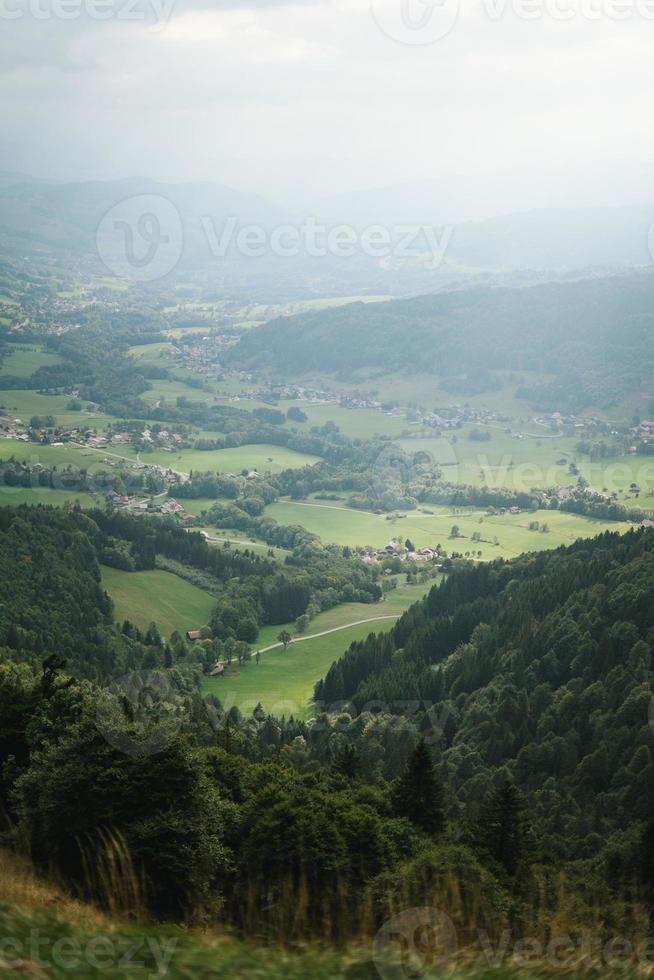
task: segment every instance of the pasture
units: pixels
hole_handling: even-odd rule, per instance
[[[82,508],[87,509],[97,506],[104,507],[104,498],[95,498],[90,494],[79,492],[45,488],[23,488],[3,486],[0,482],[0,506],[4,507],[8,506],[15,507],[25,504],[33,506],[40,505],[45,505],[61,507],[78,503]]]
[[[525,423],[521,438],[514,438],[498,426],[476,426],[492,435],[489,441],[480,442],[469,439],[470,426],[441,438],[415,436],[396,440],[408,454],[426,452],[436,464],[441,464],[444,480],[477,486],[504,487],[526,493],[535,487],[567,486],[576,484],[578,477],[569,471],[573,462],[579,472],[597,492],[617,493],[622,503],[633,501],[632,495],[628,493],[630,484],[634,483],[641,489],[644,499],[654,491],[654,457],[633,455],[617,456],[595,461],[577,452],[575,438],[554,436],[545,429],[539,434],[537,423]],[[646,509],[652,506],[651,500],[641,499],[639,505]]]
[[[253,444],[224,450],[206,451],[187,449],[171,452],[156,450],[141,454],[141,460],[147,464],[155,464],[181,472],[197,471],[202,472],[239,473],[243,470],[256,470],[263,475],[267,473],[277,473],[290,468],[296,469],[319,462],[319,458],[277,446],[261,444]],[[131,447],[121,447],[127,456],[136,456]]]
[[[24,378],[28,378],[41,367],[51,366],[61,363],[61,357],[45,352],[41,346],[35,346],[20,344],[9,344],[9,353],[3,360],[0,372],[0,385],[2,375]]]
[[[307,430],[315,426],[323,426],[326,422],[331,421],[338,425],[341,432],[351,438],[370,438],[376,435],[386,435],[397,439],[409,429],[407,421],[372,409],[342,407],[336,404],[315,404],[294,400],[280,400],[275,406],[285,412],[291,407],[297,407],[308,416],[308,421],[301,423],[290,420],[285,424],[301,431]]]
[[[482,559],[512,558],[526,551],[544,550],[571,544],[579,538],[595,536],[605,530],[624,532],[629,528],[629,524],[599,521],[557,511],[543,511],[487,516],[484,510],[443,507],[429,507],[430,514],[420,510],[383,515],[353,510],[336,504],[315,501],[297,502],[282,500],[266,508],[265,513],[282,524],[300,524],[312,532],[318,534],[325,543],[332,542],[349,546],[382,548],[394,537],[408,538],[419,548],[442,545],[449,551],[480,551]],[[534,521],[549,525],[547,533],[530,530],[529,525]],[[461,535],[455,539],[450,536],[455,524]],[[483,540],[478,542],[471,539],[478,532]]]
[[[175,630],[183,634],[188,630],[196,630],[207,625],[215,603],[215,598],[190,583],[168,572],[157,570],[127,572],[102,566],[102,584],[114,602],[114,619],[121,623],[126,619],[145,631],[153,621],[163,636],[168,638]]]
[[[314,686],[325,674],[333,662],[343,654],[354,641],[365,639],[371,632],[384,632],[390,630],[399,616],[411,605],[420,599],[434,583],[430,582],[428,586],[401,586],[381,603],[370,605],[357,603],[343,604],[316,617],[303,638],[286,649],[280,648],[261,654],[259,663],[254,659],[242,665],[229,668],[224,677],[205,679],[204,689],[218,697],[226,710],[235,704],[243,714],[251,714],[259,701],[266,711],[281,716],[306,717],[309,712]],[[255,649],[275,643],[282,626],[262,628]],[[394,617],[347,628],[350,623],[385,616]],[[317,632],[347,626],[326,636],[315,636]]]
[[[0,389],[0,416],[20,419],[27,424],[32,416],[54,416],[58,424],[93,428],[102,430],[106,429],[111,420],[110,417],[100,412],[70,411],[67,407],[71,399],[71,395],[45,395],[30,389],[26,390]],[[3,379],[0,375],[0,386]]]

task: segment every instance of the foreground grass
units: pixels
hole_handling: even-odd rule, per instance
[[[207,625],[216,602],[212,596],[186,581],[170,573],[158,570],[135,572],[127,572],[103,566],[102,573],[103,586],[114,601],[114,617],[119,623],[127,619],[144,631],[154,621],[163,636],[169,637],[175,630],[183,634],[188,630],[196,630]]]
[[[477,950],[473,956],[463,949],[457,961],[433,961],[421,955],[415,962],[389,962],[376,954],[371,938],[351,949],[336,952],[311,944],[288,951],[277,946],[239,940],[215,927],[202,932],[107,914],[74,899],[54,885],[39,879],[27,863],[0,849],[0,976],[11,978],[52,978],[56,980],[113,980],[168,977],[172,980],[369,980],[403,980],[407,977],[437,978],[458,977],[467,980],[522,980],[551,977],[566,978],[600,975],[608,980],[648,974],[628,961],[621,967],[590,967],[562,961],[527,964],[509,956],[503,965],[491,966],[495,943],[487,956]]]

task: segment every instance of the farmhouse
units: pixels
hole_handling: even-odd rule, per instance
[[[191,642],[197,641],[201,639],[201,631],[187,631],[186,636],[187,640]]]

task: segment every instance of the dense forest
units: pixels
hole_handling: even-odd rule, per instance
[[[456,378],[466,394],[493,389],[493,370],[528,371],[553,375],[555,379],[537,390],[524,390],[524,396],[541,405],[579,410],[587,405],[606,406],[645,384],[652,371],[648,351],[653,330],[654,279],[650,274],[625,277],[592,278],[568,283],[549,283],[528,288],[469,288],[383,303],[360,303],[278,319],[246,334],[228,356],[231,365],[273,372],[279,377],[330,372],[346,378],[365,368],[385,373],[431,371],[452,385]]]
[[[443,768],[459,807],[474,812],[499,771],[516,781],[529,794],[530,808],[550,854],[563,858],[618,852],[637,822],[652,817],[654,794],[653,732],[648,722],[654,634],[654,534],[633,532],[622,538],[611,533],[564,549],[457,572],[404,615],[391,633],[356,644],[330,671],[315,693],[321,702],[351,701],[356,714],[371,703],[398,704],[410,698],[431,706],[431,715],[443,721]]]

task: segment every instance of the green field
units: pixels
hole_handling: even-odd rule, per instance
[[[191,449],[174,452],[159,450],[141,454],[140,458],[144,464],[158,465],[181,472],[199,471],[234,472],[255,469],[263,475],[268,472],[277,473],[289,468],[299,468],[317,463],[319,458],[295,452],[286,448],[267,445],[248,445],[237,448],[206,452]],[[22,461],[62,467],[69,465],[87,469],[107,469],[102,460],[106,457],[136,462],[136,453],[131,446],[110,447],[96,450],[67,443],[61,446],[43,445],[10,439],[0,440],[0,460],[7,460],[12,457]],[[210,506],[213,501],[189,501],[189,513],[197,512],[191,504],[202,505],[200,509]]]
[[[8,356],[3,360],[0,373],[0,385],[2,375],[6,375],[23,378],[28,378],[41,367],[50,366],[61,363],[61,358],[55,355],[44,352],[41,346],[34,347],[18,344],[11,344]]]
[[[284,447],[260,444],[253,444],[229,449],[213,451],[205,451],[186,449],[174,452],[159,450],[141,454],[141,460],[147,464],[155,464],[183,472],[197,471],[202,472],[211,471],[225,473],[231,472],[238,473],[243,469],[256,470],[262,474],[269,473],[278,473],[285,469],[299,468],[319,462],[318,457],[303,454]],[[121,447],[121,452],[128,456],[136,455],[130,447]],[[213,433],[215,437],[221,434]]]
[[[84,469],[104,469],[108,468],[102,463],[104,455],[110,454],[80,447],[70,443],[63,444],[62,446],[44,445],[9,439],[0,440],[0,461],[4,461],[13,457],[18,460],[33,464],[39,462],[45,466],[65,467],[69,465]]]
[[[545,428],[540,435],[534,422],[524,425],[523,438],[517,439],[495,426],[476,426],[491,433],[489,442],[477,442],[469,439],[470,425],[458,431],[455,436],[401,438],[397,443],[409,454],[425,452],[442,468],[444,480],[477,486],[504,487],[526,493],[535,488],[576,485],[577,477],[569,472],[569,465],[574,462],[580,473],[597,492],[618,493],[622,502],[633,499],[629,493],[625,494],[631,483],[637,483],[645,497],[654,492],[654,457],[631,455],[617,456],[595,461],[578,453],[575,448],[578,439],[567,437],[553,437]],[[640,504],[645,509],[653,504],[642,498]]]
[[[72,412],[68,410],[67,406],[70,401],[70,395],[44,395],[34,390],[13,390],[0,388],[0,416],[18,417],[27,424],[33,415],[45,416],[50,415],[54,416],[59,424],[75,426],[83,426],[87,428],[105,429],[111,420],[109,416],[99,412],[90,413],[84,412]]]
[[[370,438],[378,434],[398,438],[409,428],[407,420],[390,416],[380,411],[361,408],[347,408],[334,404],[315,404],[294,400],[280,400],[275,406],[285,412],[291,407],[299,407],[308,417],[308,421],[303,423],[289,421],[286,425],[303,431],[314,426],[323,426],[326,422],[331,421],[338,425],[342,433],[351,438]]]
[[[79,503],[81,507],[88,509],[95,506],[104,506],[104,498],[94,498],[90,494],[73,491],[55,490],[47,488],[25,489],[0,485],[0,506],[18,506],[22,504],[35,505],[48,505],[61,507],[65,505]]]
[[[292,714],[296,717],[304,717],[308,714],[314,686],[324,675],[334,661],[344,653],[352,642],[363,639],[373,632],[383,632],[391,629],[396,619],[411,605],[419,600],[434,583],[430,582],[427,586],[400,586],[379,604],[343,604],[318,616],[310,625],[305,638],[289,646],[285,652],[282,648],[262,653],[258,665],[254,659],[238,667],[230,668],[223,678],[206,678],[205,689],[216,695],[227,710],[235,704],[243,714],[251,714],[259,701],[268,712],[278,716]],[[258,642],[253,648],[262,648],[275,642],[282,626],[262,628]],[[310,639],[312,635],[350,623],[385,616],[394,618],[343,629],[329,635]]]
[[[117,622],[127,619],[144,631],[152,622],[156,623],[162,635],[167,637],[176,631],[183,634],[188,630],[196,630],[206,625],[216,602],[214,598],[188,582],[170,573],[157,570],[130,573],[107,567],[102,567],[102,584],[115,603],[114,615]]]
[[[295,502],[282,500],[266,508],[264,513],[284,525],[301,524],[324,541],[353,546],[382,548],[394,537],[410,538],[417,548],[430,547],[441,544],[449,550],[482,552],[481,557],[486,560],[499,557],[510,558],[524,552],[553,548],[570,544],[581,537],[592,537],[607,529],[623,532],[630,526],[624,523],[597,521],[557,511],[524,512],[517,515],[506,514],[490,517],[482,510],[430,507],[431,515],[417,510],[397,515],[379,515],[350,509],[333,503]],[[535,520],[549,525],[549,533],[539,533],[529,530],[529,523]],[[454,525],[459,526],[461,537],[456,540],[449,538]],[[479,543],[470,540],[474,532],[480,532],[483,540]],[[496,537],[500,545],[493,544]]]

